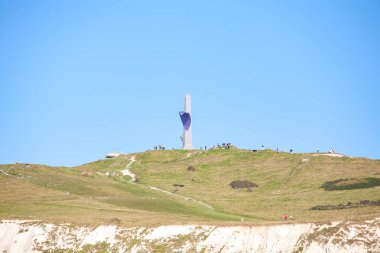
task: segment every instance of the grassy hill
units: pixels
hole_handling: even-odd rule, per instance
[[[75,167],[52,167],[41,165],[12,164],[0,165],[0,218],[39,219],[51,222],[69,222],[83,224],[98,224],[113,223],[129,225],[145,225],[197,223],[202,224],[241,224],[242,219],[246,223],[271,223],[280,222],[284,214],[291,215],[296,222],[308,222],[338,220],[353,220],[380,217],[380,206],[356,206],[352,208],[325,210],[309,210],[317,205],[347,206],[347,202],[358,203],[363,200],[380,201],[380,188],[376,183],[380,176],[380,161],[361,158],[318,156],[314,154],[299,154],[279,153],[268,150],[256,152],[234,149],[205,151],[157,150],[125,155],[116,158],[101,160]],[[244,189],[233,189],[228,185],[235,180],[247,180],[259,185],[251,191]],[[121,172],[129,163],[132,156],[136,160],[131,166],[131,171],[137,175],[139,181],[133,184],[128,176],[124,176]],[[350,187],[326,191],[321,186],[327,182],[336,182],[342,185],[346,184]],[[351,187],[356,182],[360,182],[362,188]],[[371,178],[373,183],[366,185],[366,178]],[[194,170],[187,170],[190,165]],[[164,190],[159,191],[151,186]]]

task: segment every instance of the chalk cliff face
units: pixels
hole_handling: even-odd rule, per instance
[[[67,224],[58,225],[48,224],[43,224],[33,221],[21,221],[3,220],[0,224],[0,252],[40,252],[51,250],[56,251],[60,250],[103,252],[151,252],[155,251],[164,252],[314,252],[380,252],[380,218],[359,223],[353,222],[338,222],[327,224],[291,224],[264,226],[239,226],[229,227],[186,225],[180,226],[175,225],[150,228],[142,227],[124,227],[112,226],[86,227],[77,227]]]

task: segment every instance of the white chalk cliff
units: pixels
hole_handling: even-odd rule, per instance
[[[219,226],[177,225],[154,227],[122,227],[113,225],[94,227],[78,227],[68,224],[54,225],[31,221],[3,220],[0,224],[0,252],[16,253],[23,252],[63,251],[71,250],[75,252],[81,251],[86,252],[174,252],[311,252],[380,252],[380,218],[372,220],[360,222],[336,222],[328,224],[294,224],[251,226]]]

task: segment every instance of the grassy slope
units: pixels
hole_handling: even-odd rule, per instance
[[[285,212],[300,221],[308,221],[363,217],[380,216],[380,207],[369,207],[357,209],[316,212],[307,209],[320,204],[335,204],[358,201],[363,199],[376,200],[380,199],[380,187],[343,191],[325,191],[319,187],[323,182],[340,178],[373,177],[380,177],[380,161],[322,156],[312,156],[308,154],[293,154],[264,151],[255,153],[241,150],[216,150],[204,152],[194,151],[190,157],[183,156],[183,151],[157,151],[143,153],[136,157],[137,161],[133,169],[139,176],[141,184],[153,185],[168,190],[173,190],[173,183],[186,185],[178,193],[206,202],[219,210],[244,216],[253,221],[278,221]],[[233,190],[227,185],[234,180],[250,180],[261,186],[250,193],[245,190]],[[185,169],[190,165],[196,168],[196,172],[189,172]]]
[[[282,215],[286,213],[293,216],[298,222],[313,221],[322,221],[338,219],[361,219],[375,217],[380,217],[380,207],[372,207],[327,211],[308,211],[313,206],[323,204],[335,204],[358,201],[363,199],[374,200],[380,199],[380,187],[341,191],[325,191],[319,186],[325,181],[345,178],[380,177],[380,161],[373,160],[315,156],[308,154],[292,154],[263,151],[255,153],[242,150],[185,151],[179,150],[156,151],[134,154],[136,160],[131,169],[137,174],[140,180],[138,184],[128,183],[128,177],[121,175],[120,170],[124,169],[132,155],[99,161],[72,168],[51,167],[38,165],[25,166],[21,164],[14,165],[0,165],[0,170],[8,172],[9,176],[0,173],[0,218],[31,218],[42,219],[54,222],[68,222],[93,224],[106,223],[113,218],[118,218],[125,224],[211,223],[229,223],[239,221],[242,216],[246,221],[259,222],[275,222],[280,220]],[[151,190],[144,186],[152,185],[168,191],[174,191],[173,184],[182,184],[186,186],[178,190],[178,195],[191,197],[213,206],[216,210],[210,210],[199,204],[174,196]],[[261,186],[252,192],[231,189],[228,185],[232,180],[250,180]],[[191,165],[196,168],[196,172],[190,172],[185,169]],[[82,171],[92,172],[90,177],[81,176]],[[109,171],[110,176],[102,175],[95,172],[105,173]],[[68,197],[64,192],[71,192]]]
[[[236,220],[240,217],[216,212],[177,197],[150,190],[143,186],[129,183],[127,177],[123,176],[120,172],[129,162],[128,156],[115,159],[103,160],[73,168],[64,168],[35,165],[26,166],[22,164],[0,165],[0,170],[10,175],[0,174],[0,218],[42,219],[53,222],[68,222],[90,224],[103,224],[114,218],[121,220],[123,224],[159,224],[176,222],[185,223],[190,220],[201,223],[210,220]],[[92,176],[86,177],[81,175],[83,171],[91,172]],[[110,176],[100,175],[95,172],[110,172]],[[66,192],[71,193],[66,196]]]

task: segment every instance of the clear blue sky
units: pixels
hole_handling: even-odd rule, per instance
[[[179,148],[182,126],[177,112],[183,109],[185,93],[191,94],[193,105],[193,142],[196,147],[224,142],[230,142],[238,147],[253,149],[264,145],[269,148],[293,149],[297,152],[313,152],[318,148],[323,151],[333,148],[339,153],[380,159],[380,1],[319,0],[309,1],[122,1],[69,0],[61,1],[39,0],[34,1],[0,0],[0,163],[27,162],[54,165],[77,165],[99,159],[109,152],[141,152],[159,144]]]

